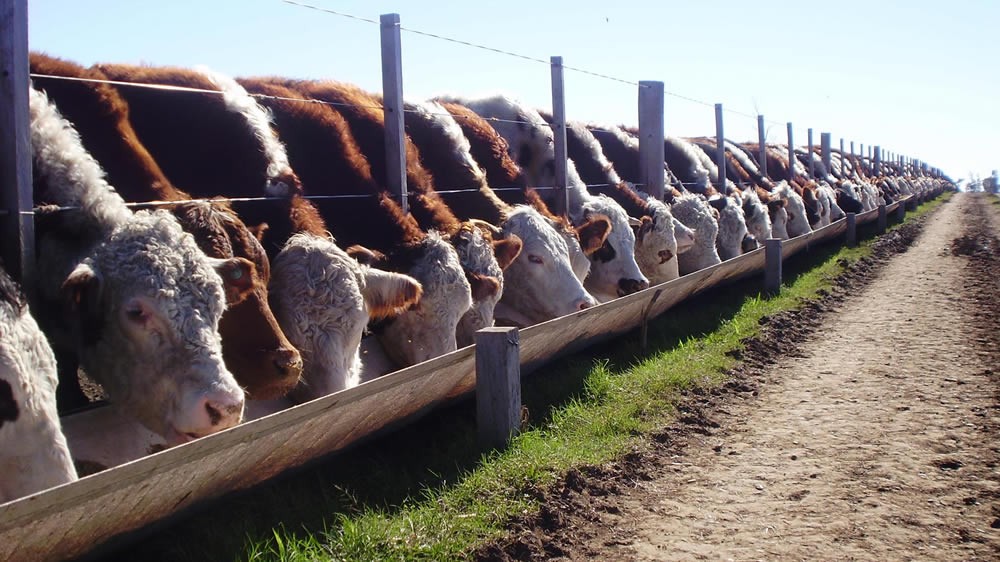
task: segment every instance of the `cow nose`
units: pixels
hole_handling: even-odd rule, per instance
[[[282,376],[297,376],[301,373],[302,367],[302,360],[298,351],[294,349],[286,348],[270,351],[273,365]]]
[[[621,296],[634,293],[642,290],[648,288],[649,284],[647,280],[621,278],[618,283]]]
[[[576,302],[575,308],[579,311],[592,307],[595,304],[591,300],[587,299],[582,299]]]
[[[747,234],[744,238],[742,244],[742,252],[750,252],[758,248],[758,243],[755,237],[751,234]]]
[[[231,427],[237,424],[241,421],[244,405],[243,401],[229,393],[223,392],[213,392],[205,395],[202,399],[202,405],[208,417],[209,427],[214,428],[222,428]]]

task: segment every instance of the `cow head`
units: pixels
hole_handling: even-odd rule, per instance
[[[112,402],[173,445],[230,427],[241,421],[245,395],[223,362],[218,326],[226,301],[222,275],[246,266],[245,259],[215,260],[206,257],[170,214],[159,210],[153,213],[139,212],[116,226],[65,278],[61,288],[70,306],[71,324],[75,324],[81,366],[105,388]]]
[[[55,394],[57,379],[55,356],[46,338],[29,312],[25,299],[19,288],[0,267],[0,325],[4,326],[2,340],[4,360],[0,361],[0,466],[5,467],[0,481],[0,503],[77,479],[77,474],[57,415]]]
[[[417,280],[402,274],[382,271],[360,263],[337,246],[333,240],[302,233],[291,237],[275,259],[270,295],[276,315],[289,338],[302,353],[304,365],[302,382],[290,395],[297,401],[304,401],[357,385],[361,371],[359,348],[364,331],[370,319],[393,316],[411,307],[420,300],[421,288]],[[358,255],[375,255],[356,248]]]
[[[600,301],[606,301],[644,289],[649,286],[649,281],[640,270],[635,257],[636,237],[632,229],[630,219],[620,204],[605,195],[586,197],[583,202],[582,213],[582,222],[603,218],[609,222],[611,227],[604,242],[598,250],[588,254],[591,262],[590,272],[584,284],[588,291]]]
[[[193,234],[198,244],[207,255],[214,258],[244,257],[252,262],[254,270],[226,269],[223,280],[227,288],[228,307],[221,318],[219,330],[222,340],[224,361],[236,378],[251,399],[270,399],[282,396],[297,385],[302,369],[302,361],[299,353],[286,337],[274,316],[268,301],[267,287],[270,276],[270,263],[257,238],[228,207],[221,203],[196,202],[178,205],[174,212],[185,230]]]
[[[454,247],[438,233],[430,232],[424,239],[399,248],[388,258],[393,270],[404,271],[423,287],[422,297],[418,303],[405,312],[389,320],[382,329],[379,337],[387,355],[400,366],[409,366],[455,350],[457,346],[456,334],[460,319],[472,306],[471,286]]]
[[[772,236],[772,226],[769,213],[767,208],[760,198],[755,189],[750,188],[743,191],[741,196],[744,215],[748,232],[759,242],[766,240]]]
[[[772,237],[778,238],[784,240],[789,238],[787,229],[788,217],[786,209],[786,200],[776,197],[767,202],[768,212],[772,226]]]
[[[743,244],[748,232],[744,216],[742,205],[736,202],[730,196],[720,196],[710,199],[709,203],[718,214],[718,231],[716,241],[716,246],[721,260],[727,260],[741,255],[743,251]]]
[[[525,205],[517,205],[510,212],[500,227],[507,236],[516,236],[523,241],[522,250],[505,271],[505,289],[502,302],[532,323],[545,321],[596,305],[596,300],[586,292],[573,264],[573,254],[579,255],[584,271],[589,264],[584,250],[596,251],[603,245],[607,224],[595,221],[582,225],[575,231]],[[601,232],[603,226],[605,233],[603,237]]]
[[[674,217],[694,232],[695,242],[691,248],[679,256],[678,263],[680,274],[684,275],[722,262],[715,245],[719,230],[718,220],[719,213],[707,203],[704,197],[694,194],[686,194],[675,199],[671,209]]]
[[[649,280],[651,284],[658,284],[677,278],[679,274],[676,257],[680,254],[672,213],[666,204],[646,195],[645,199],[648,216],[643,216],[633,228],[636,241],[635,252],[636,260],[642,272]]]
[[[456,232],[450,235],[449,240],[455,248],[470,285],[473,305],[461,318],[456,335],[458,347],[462,347],[473,344],[475,331],[494,325],[494,309],[503,294],[503,268],[498,261],[501,256],[506,260],[508,265],[511,258],[506,254],[512,251],[520,252],[520,240],[515,237],[504,239],[497,227],[477,221],[464,223]],[[500,257],[496,253],[498,248],[500,252]],[[494,234],[499,240],[493,240]]]

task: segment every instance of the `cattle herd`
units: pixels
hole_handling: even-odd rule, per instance
[[[867,160],[834,150],[829,167],[813,152],[799,150],[791,163],[783,146],[766,146],[766,176],[755,145],[726,142],[725,185],[713,160],[714,139],[665,139],[666,199],[653,198],[640,189],[638,132],[627,127],[568,123],[568,190],[557,191],[552,117],[504,96],[470,99],[450,96],[405,104],[408,213],[388,188],[382,98],[345,83],[272,77],[235,79],[208,70],[101,64],[89,68],[38,53],[31,55],[30,129],[34,176],[37,270],[30,307],[20,287],[0,270],[0,503],[77,478],[57,414],[86,404],[78,369],[100,385],[112,405],[174,446],[233,426],[243,420],[336,391],[471,344],[476,330],[495,324],[525,326],[566,315],[721,262],[756,248],[762,239],[794,237],[899,197],[938,188],[943,181],[885,163],[877,174]],[[554,198],[567,194],[566,215],[553,214]],[[125,202],[159,202],[138,208]]]

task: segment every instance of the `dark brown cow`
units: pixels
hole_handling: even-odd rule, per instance
[[[301,370],[301,358],[279,327],[267,302],[267,283],[270,275],[269,262],[257,240],[226,203],[216,202],[210,205],[203,203],[179,204],[172,209],[186,231],[193,233],[200,248],[213,258],[244,258],[250,261],[237,279],[226,279],[227,286],[241,289],[228,291],[228,307],[220,322],[224,360],[240,384],[255,398],[268,398],[283,395],[297,383]],[[192,197],[173,185],[139,139],[131,124],[129,107],[115,89],[105,84],[42,78],[35,78],[35,86],[46,91],[66,119],[74,124],[86,149],[104,166],[110,182],[126,201],[185,200]],[[31,70],[37,74],[97,79],[107,79],[100,72],[40,54],[31,54]],[[180,134],[173,141],[185,147],[190,142]]]

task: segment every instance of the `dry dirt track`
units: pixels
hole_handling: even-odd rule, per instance
[[[521,533],[535,536],[539,549],[522,543],[504,547],[506,558],[632,560],[998,560],[1000,553],[1000,425],[998,405],[1000,252],[995,235],[1000,231],[999,207],[986,205],[986,196],[959,194],[930,217],[911,248],[890,260],[865,286],[849,293],[793,351],[782,355],[756,378],[757,397],[721,398],[701,407],[704,424],[682,436],[683,447],[666,447],[662,456],[636,478],[611,475],[612,486],[584,482],[564,510],[543,508],[542,524],[530,525]]]

